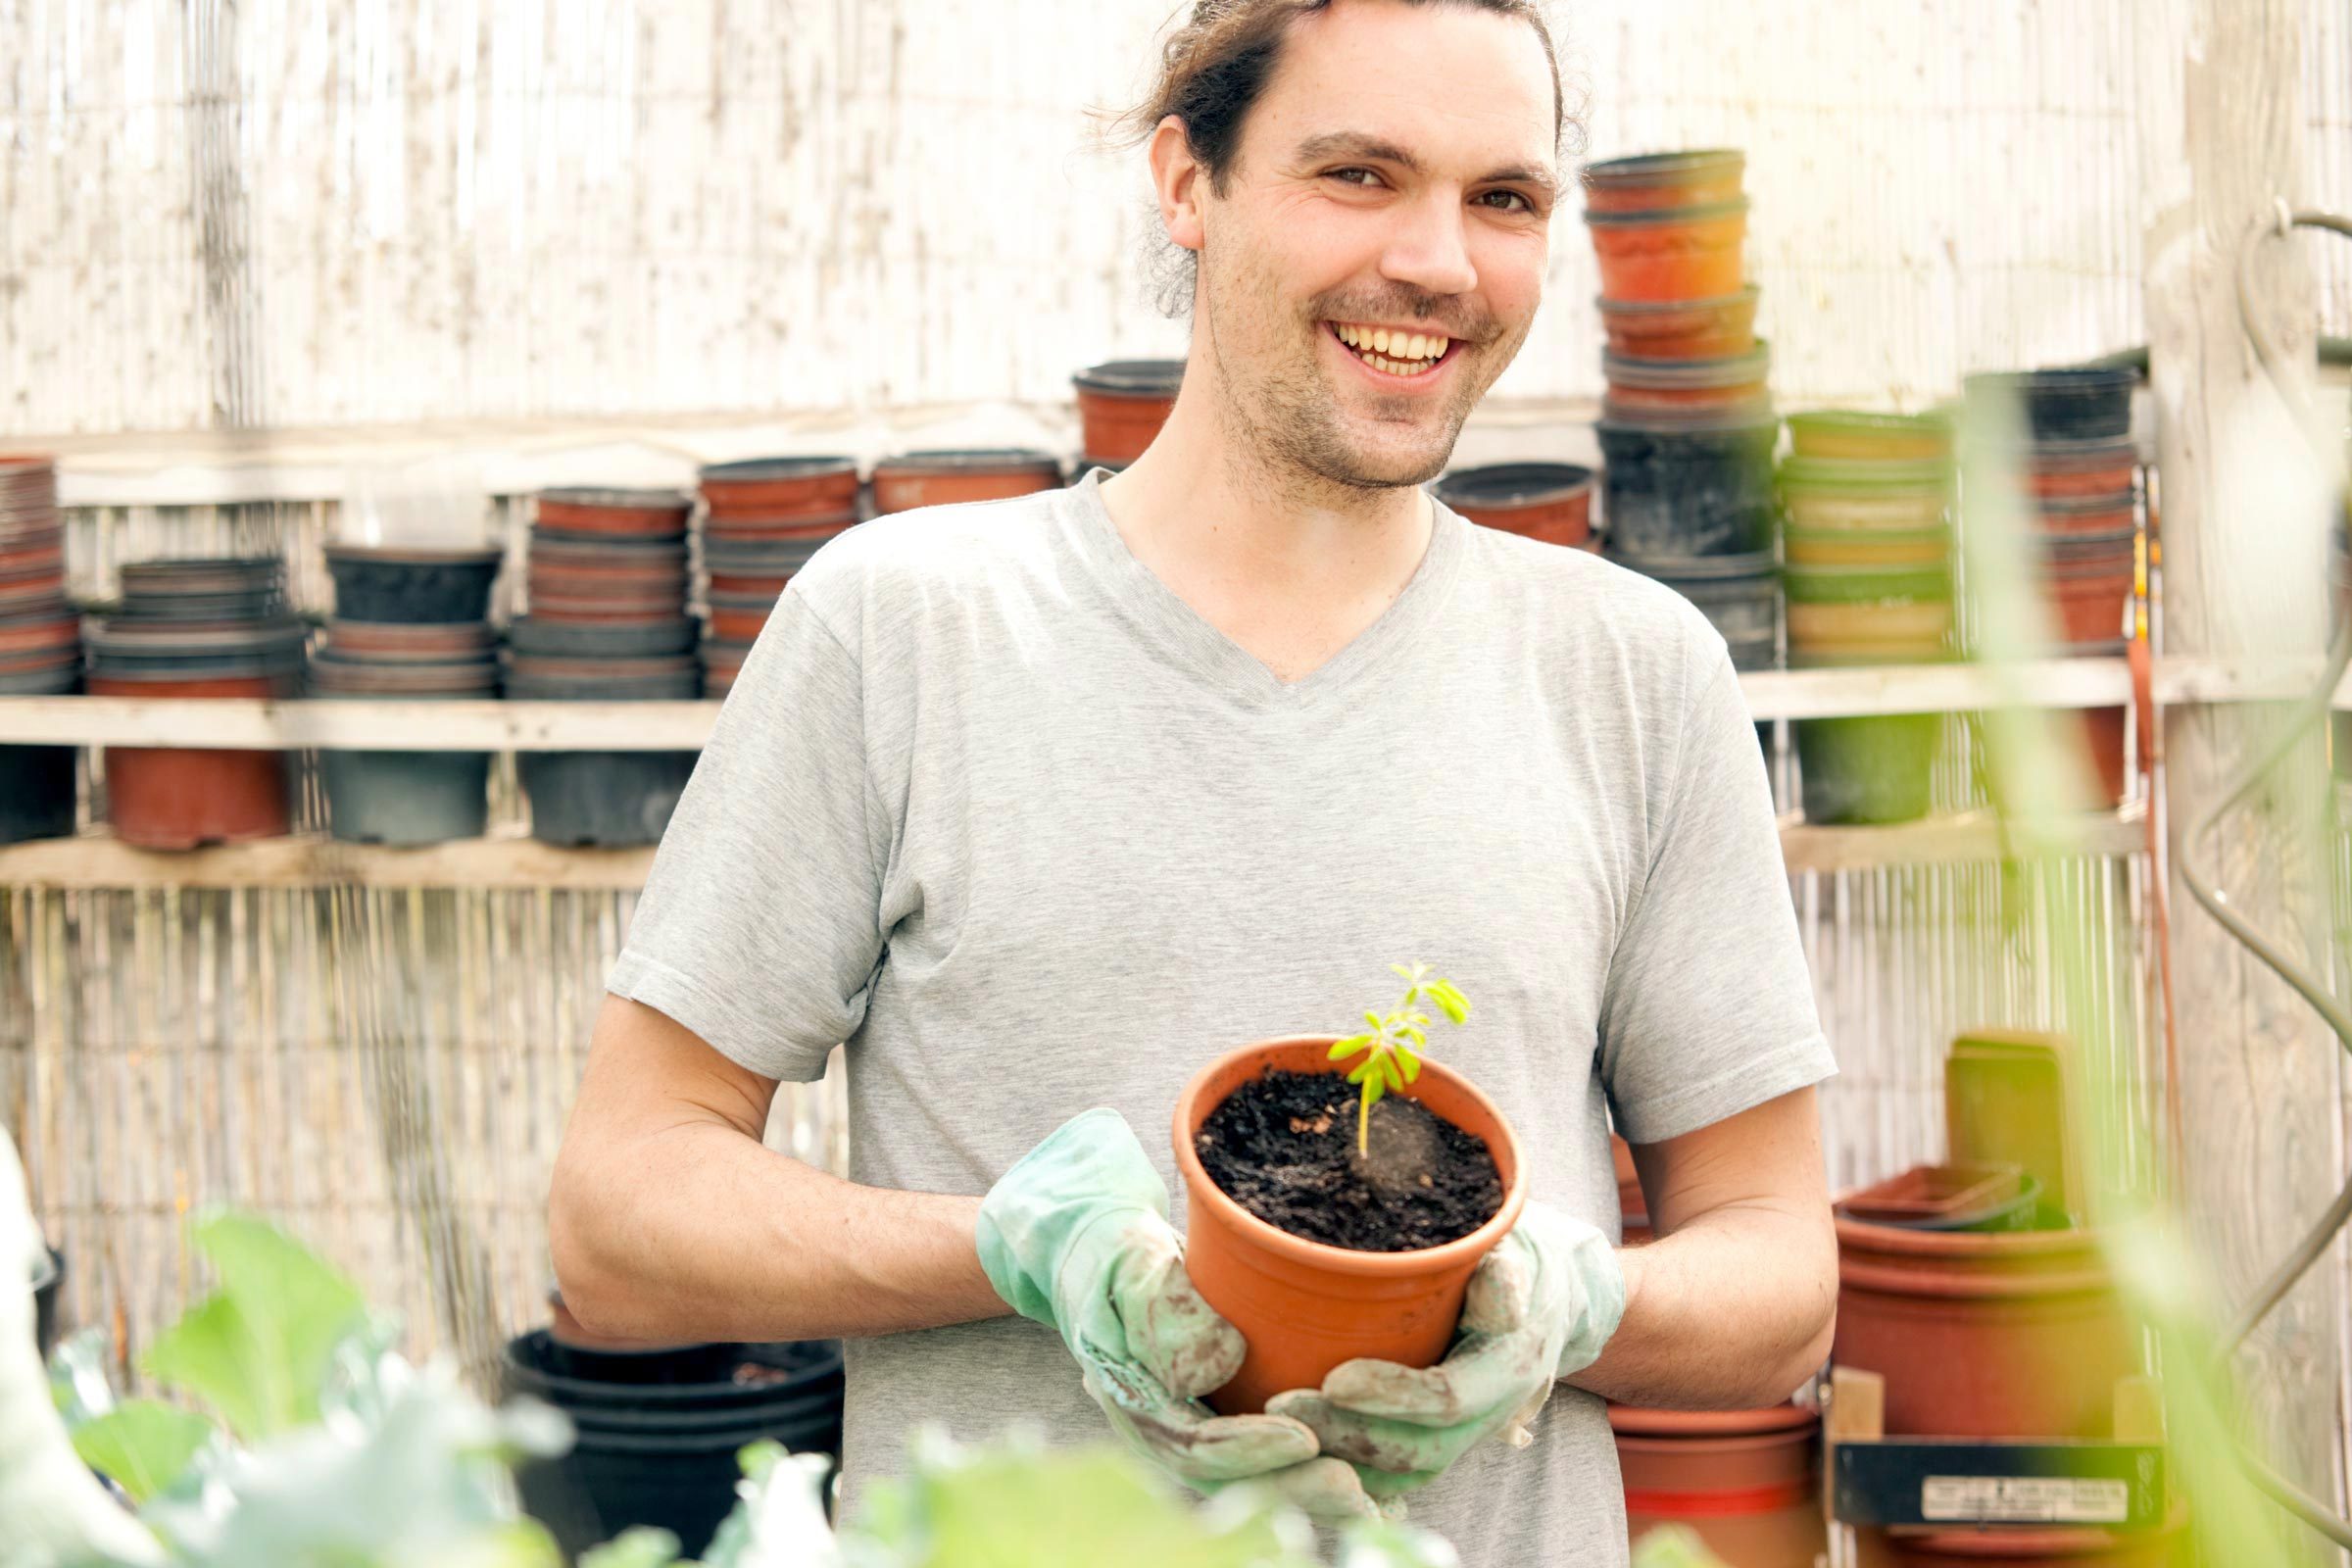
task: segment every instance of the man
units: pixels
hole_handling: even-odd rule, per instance
[[[1811,1087],[1834,1070],[1816,1023],[1753,733],[1721,639],[1676,595],[1590,557],[1470,526],[1416,488],[1442,470],[1465,416],[1522,344],[1541,296],[1563,122],[1551,45],[1525,0],[1212,0],[1175,36],[1144,123],[1165,231],[1196,263],[1189,368],[1165,431],[1127,472],[1044,497],[878,519],[833,543],[790,586],[724,710],[666,838],[611,986],[552,1193],[551,1237],[568,1305],[594,1327],[647,1338],[848,1339],[847,1493],[891,1466],[921,1420],[975,1438],[1026,1419],[1069,1441],[1114,1432],[1203,1491],[1255,1475],[1325,1516],[1399,1496],[1472,1565],[1624,1562],[1624,1511],[1602,1401],[1745,1407],[1784,1397],[1825,1355],[1836,1281]],[[1194,1401],[1236,1364],[1240,1339],[1189,1291],[1168,1210],[1171,1102],[1201,1061],[1257,1037],[1344,1030],[1415,958],[1457,981],[1477,1010],[1436,1046],[1511,1116],[1529,1151],[1536,1203],[1476,1280],[1456,1352],[1430,1372],[1360,1363],[1256,1416],[1212,1419]],[[758,1144],[775,1080],[817,1078],[834,1042],[847,1042],[853,1179],[824,1175]],[[1658,1243],[1616,1251],[1608,1110],[1641,1161]]]

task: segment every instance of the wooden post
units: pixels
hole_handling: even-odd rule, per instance
[[[2302,167],[2301,43],[2306,8],[2289,0],[2158,0],[2141,20],[2149,230],[2145,286],[2161,476],[2164,640],[2172,655],[2318,654],[2325,642],[2324,513],[2306,446],[2259,366],[2237,305],[2237,269],[2248,235],[2297,197]],[[2316,737],[2288,760],[2276,786],[2197,847],[2186,839],[2256,747],[2277,733],[2275,705],[2174,707],[2167,723],[2171,904],[2189,1218],[2218,1291],[2234,1311],[2327,1204],[2340,1179],[2334,1133],[2341,1048],[2316,1016],[2196,906],[2177,872],[2182,856],[2196,854],[2236,909],[2302,962],[2328,973],[2328,891],[2321,826],[2327,764]],[[2343,1497],[2338,1338],[2345,1302],[2340,1249],[2326,1255],[2252,1340],[2238,1364],[2253,1423],[2291,1479],[2333,1504]],[[2316,297],[2302,250],[2327,238],[2262,241],[2259,303],[2272,338],[2310,381]]]

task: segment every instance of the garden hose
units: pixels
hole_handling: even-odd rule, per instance
[[[2238,808],[2331,710],[2334,691],[2352,663],[2352,616],[2334,638],[2322,683],[2292,706],[2278,735],[2233,781],[2182,840],[2179,863],[2182,881],[2208,914],[2316,1010],[2348,1051],[2352,1051],[2352,1020],[2323,984],[2230,906],[2226,895],[2201,868],[2197,852],[2225,815]],[[2253,267],[2265,240],[2286,238],[2294,227],[2323,228],[2352,237],[2352,220],[2319,212],[2292,212],[2281,201],[2276,220],[2259,224],[2248,235],[2240,251],[2235,282],[2240,316],[2260,365],[2308,436],[2313,433],[2309,403],[2290,377],[2254,306]],[[2229,1326],[2218,1354],[2225,1360],[2233,1355],[2331,1244],[2352,1215],[2352,1183],[2347,1183],[2309,1232],[2266,1279]],[[2252,1481],[2291,1513],[2340,1546],[2352,1547],[2352,1524],[2250,1452],[2241,1455]],[[2323,449],[2321,460],[2332,467],[2335,454]]]

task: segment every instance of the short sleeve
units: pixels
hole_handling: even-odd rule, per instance
[[[885,946],[879,918],[881,870],[890,839],[882,804],[870,784],[859,663],[802,594],[789,586],[746,661],[667,827],[607,989],[665,1013],[739,1064],[771,1079],[812,1081],[821,1077],[831,1047],[856,1033]]]
[[[1685,715],[1660,832],[1652,836],[1649,867],[1611,959],[1600,1018],[1601,1072],[1619,1132],[1634,1144],[1657,1143],[1706,1126],[1835,1074],[1836,1066],[1818,1021],[1756,731],[1722,642],[1708,638],[1708,650],[1692,657],[1694,697]]]

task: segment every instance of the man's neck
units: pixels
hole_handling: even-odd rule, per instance
[[[1151,449],[1102,489],[1106,509],[1132,553],[1194,610],[1288,681],[1302,677],[1338,652],[1380,615],[1409,582],[1428,549],[1434,514],[1426,495],[1414,486],[1374,489],[1337,485],[1310,474],[1277,468],[1256,444],[1223,428],[1205,384],[1189,383]]]

